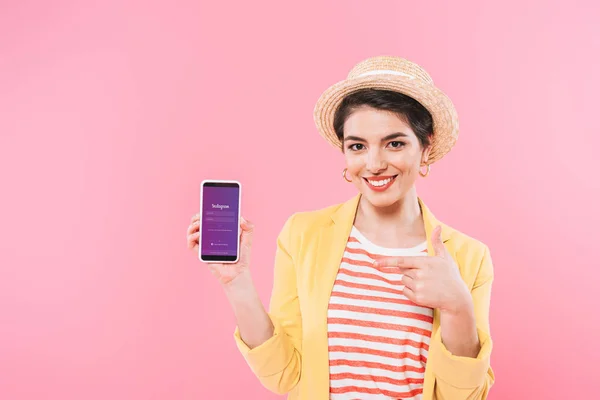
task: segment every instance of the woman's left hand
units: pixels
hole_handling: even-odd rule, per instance
[[[462,278],[454,260],[445,247],[441,238],[441,227],[437,226],[432,233],[432,240],[435,256],[421,256],[389,257],[381,258],[375,262],[375,267],[383,271],[394,272],[403,274],[402,281],[405,286],[403,290],[405,296],[410,300],[419,305],[432,308],[436,308],[454,314],[458,313],[472,306],[472,300],[468,289]]]

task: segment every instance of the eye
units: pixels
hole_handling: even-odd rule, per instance
[[[388,144],[393,148],[401,148],[405,146],[405,143],[400,141],[392,141]]]
[[[360,143],[356,143],[348,146],[348,149],[355,151],[358,151],[364,149],[364,145]]]

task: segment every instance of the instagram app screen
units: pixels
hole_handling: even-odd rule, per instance
[[[204,185],[203,192],[202,213],[201,254],[208,256],[225,256],[224,260],[230,258],[226,256],[236,257],[238,244],[238,228],[239,188],[236,184],[218,183],[209,183]]]

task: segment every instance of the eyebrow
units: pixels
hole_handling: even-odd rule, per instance
[[[408,135],[402,132],[396,132],[388,135],[384,137],[381,141],[386,141],[397,138],[402,137],[408,137]],[[348,136],[344,138],[344,142],[349,141],[354,141],[365,142],[367,141],[363,138],[356,136]]]

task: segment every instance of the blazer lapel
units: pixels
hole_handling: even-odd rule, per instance
[[[330,296],[339,268],[354,221],[360,195],[358,195],[343,204],[331,215],[331,220],[321,228],[319,235],[317,259],[319,282],[317,282],[318,288],[315,292],[318,297],[318,308],[320,317],[326,318],[327,310]]]

